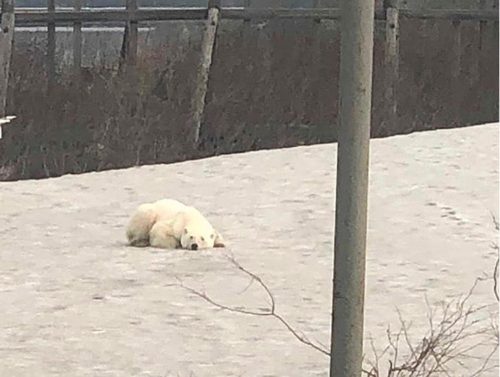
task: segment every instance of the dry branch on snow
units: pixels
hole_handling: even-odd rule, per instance
[[[404,377],[449,376],[458,368],[465,369],[464,361],[468,359],[477,359],[481,365],[474,371],[470,371],[470,377],[476,377],[499,366],[491,361],[498,349],[498,326],[496,321],[486,322],[484,316],[489,305],[476,306],[470,303],[474,290],[483,279],[478,278],[468,293],[456,299],[433,306],[427,301],[428,315],[427,313],[428,328],[426,334],[418,339],[414,339],[411,333],[411,324],[406,322],[399,311],[400,329],[395,333],[387,329],[387,344],[381,353],[377,352],[372,339],[371,346],[374,358],[365,361],[363,372],[367,377]],[[264,309],[251,309],[228,306],[213,299],[206,293],[185,285],[181,280],[177,278],[179,286],[217,308],[245,315],[276,318],[300,342],[329,357],[331,353],[326,346],[310,339],[292,325],[282,316],[276,312],[276,301],[270,289],[260,277],[239,264],[232,255],[227,258],[231,264],[250,278],[249,284],[243,291],[247,290],[252,283],[256,282],[265,292],[269,306]],[[385,370],[381,362],[386,364]]]

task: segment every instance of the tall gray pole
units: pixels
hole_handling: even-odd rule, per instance
[[[374,14],[374,0],[342,0],[342,22],[340,79],[340,126],[338,140],[334,262],[334,282],[332,324],[330,377],[357,377],[361,375],[363,346],[366,243],[370,128],[371,117],[372,69]]]

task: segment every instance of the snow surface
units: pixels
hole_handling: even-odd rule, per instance
[[[0,304],[0,376],[327,376],[328,358],[298,341],[274,318],[255,318],[219,310],[174,284],[177,275],[185,284],[200,289],[224,304],[256,308],[267,306],[266,295],[254,284],[242,294],[249,281],[223,257],[231,252],[242,265],[263,278],[275,296],[278,312],[310,337],[328,345],[330,330],[331,282],[336,145],[331,144],[231,155],[167,165],[159,165],[39,180],[0,183]],[[491,245],[497,237],[490,214],[498,215],[498,123],[459,129],[434,131],[372,141],[365,334],[374,337],[378,348],[384,344],[387,325],[397,329],[397,307],[405,318],[414,322],[415,335],[426,329],[426,295],[431,304],[466,292],[478,276],[492,273],[496,255]],[[230,242],[228,248],[200,252],[129,248],[125,245],[124,226],[137,204],[169,196],[198,206]],[[490,281],[478,285],[472,299],[497,311]],[[498,368],[484,375],[497,376]]]

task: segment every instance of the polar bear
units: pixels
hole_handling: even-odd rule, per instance
[[[130,245],[140,247],[150,246],[169,249],[179,248],[195,250],[216,247],[224,247],[224,241],[221,235],[217,232],[206,218],[195,208],[184,204],[174,199],[163,199],[152,203],[146,203],[139,206],[131,218],[127,227],[126,235]]]

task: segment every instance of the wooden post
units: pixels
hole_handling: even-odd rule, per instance
[[[480,78],[480,71],[481,49],[481,27],[482,22],[481,21],[475,22],[473,26],[474,30],[474,40],[472,46],[474,47],[473,52],[474,56],[472,62],[469,73],[467,75],[469,87],[474,89],[478,87]]]
[[[385,0],[384,7],[386,11],[385,44],[385,99],[387,106],[387,113],[386,132],[396,130],[398,119],[398,99],[397,92],[399,80],[399,12],[397,0]]]
[[[484,68],[484,61],[489,51],[488,46],[488,42],[490,42],[487,37],[489,36],[488,29],[488,21],[479,21],[479,44],[477,56],[477,81],[478,79],[477,86],[481,90],[486,87],[484,79],[485,75]],[[479,112],[482,121],[487,118],[482,114],[487,114],[491,102],[482,99],[479,103]]]
[[[73,23],[73,67],[75,76],[79,76],[80,74],[82,59],[82,23],[78,21]],[[74,0],[74,11],[81,11],[82,5],[82,0]]]
[[[499,33],[498,26],[498,18],[493,21],[480,21],[480,40],[479,63],[479,87],[483,90],[489,87],[491,78],[490,73],[487,69],[487,65],[488,57],[494,54],[498,54],[498,41]],[[498,119],[498,109],[499,99],[497,90],[495,95],[488,96],[479,102],[479,114],[481,114],[481,122],[493,119]],[[498,9],[498,0],[481,0],[480,5],[481,9]],[[495,83],[498,86],[498,61],[497,59],[496,71],[497,73]]]
[[[322,54],[321,43],[321,37],[322,27],[320,18],[312,19],[311,31],[312,35],[312,54],[310,62],[309,79],[311,84],[309,90],[308,97],[305,104],[309,110],[305,109],[305,113],[308,115],[310,122],[312,118],[315,121],[320,118],[313,115],[314,114],[322,115],[323,105],[319,99],[319,95],[321,84],[324,80],[321,74],[321,58]],[[313,5],[315,9],[320,8],[321,4],[321,0],[314,0]],[[325,105],[330,106],[330,103]]]
[[[8,87],[9,71],[11,58],[15,19],[14,10],[14,0],[2,0],[2,9],[0,25],[1,30],[0,31],[0,117],[5,116],[6,106]]]
[[[129,34],[129,28],[128,21],[125,25],[124,32],[121,49],[120,51],[119,64],[119,70],[120,72],[124,69],[127,57],[128,52]]]
[[[208,11],[206,25],[202,43],[201,62],[199,67],[195,93],[193,99],[193,113],[194,135],[194,139],[195,145],[199,143],[201,128],[205,110],[205,104],[208,86],[209,76],[213,55],[220,14],[220,0],[209,0],[208,7]]]
[[[252,4],[251,0],[244,0],[244,5],[243,3],[245,10],[246,10],[250,8],[251,8]],[[249,18],[245,18],[244,21],[247,22],[251,20]]]
[[[137,58],[138,40],[138,25],[137,21],[130,21],[131,14],[137,10],[137,0],[126,0],[126,7],[129,12],[128,33],[127,53],[126,56],[127,65],[134,66],[136,65]]]
[[[137,10],[137,0],[126,0],[126,7],[128,16],[128,20],[125,27],[123,40],[121,49],[120,54],[120,58],[119,67],[121,72],[126,66],[135,66],[137,59],[138,24],[137,21],[132,21],[131,14]]]
[[[453,44],[452,49],[454,58],[452,67],[452,78],[451,89],[454,97],[453,100],[453,105],[455,108],[455,112],[453,121],[459,123],[461,120],[461,106],[462,90],[460,90],[462,85],[461,78],[461,71],[462,49],[461,27],[461,23],[459,20],[455,20],[452,22],[453,30]]]
[[[242,43],[244,44],[248,44],[249,37],[251,34],[251,21],[250,17],[245,17],[243,20],[243,26],[241,29],[241,33]],[[243,6],[244,8],[245,13],[243,14],[247,14],[247,12],[252,6],[252,0],[244,0]]]
[[[461,68],[461,52],[462,48],[461,33],[461,21],[457,20],[452,21],[453,31],[453,43],[452,50],[453,48],[454,61],[452,69],[452,74],[454,78],[458,78],[460,76]]]
[[[321,0],[314,0],[313,3],[313,8],[316,8],[314,9],[320,8],[322,4],[321,5]],[[317,24],[321,23],[321,19],[319,18],[317,19],[314,20]]]
[[[48,85],[49,91],[54,87],[55,79],[55,71],[56,73],[55,64],[56,35],[55,21],[54,23],[55,4],[55,0],[47,0],[47,7],[49,14],[49,18],[47,38],[47,65]]]

